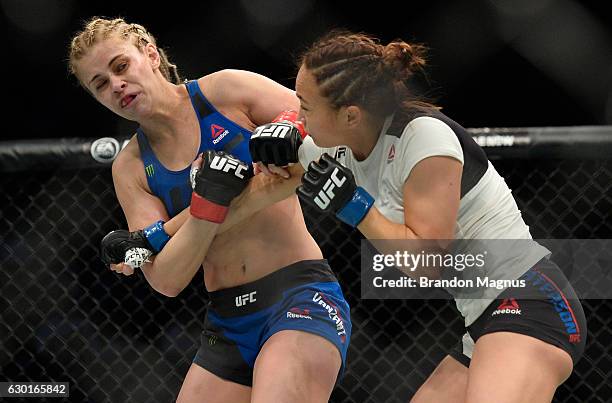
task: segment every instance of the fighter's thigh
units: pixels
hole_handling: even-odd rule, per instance
[[[226,402],[246,403],[250,402],[251,396],[251,388],[240,384],[225,380],[208,371],[196,364],[192,364],[185,378],[177,399],[177,403],[228,403]]]
[[[253,381],[252,402],[257,403],[261,402],[296,403],[304,402],[321,403],[328,401],[335,384],[341,365],[341,356],[339,350],[328,340],[315,334],[294,330],[283,330],[270,337],[263,346],[255,362]]]
[[[533,337],[521,334],[508,332],[494,332],[480,337],[476,342],[468,374],[466,401],[473,403],[487,402],[512,403],[527,402],[531,403],[550,402],[557,387],[569,377],[573,368],[571,356],[564,350]]]
[[[468,374],[468,368],[448,354],[439,364],[413,397],[410,403],[435,403],[439,402],[452,403],[463,403],[465,400],[465,396],[467,388]]]

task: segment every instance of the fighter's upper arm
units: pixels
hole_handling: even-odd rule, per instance
[[[403,187],[404,213],[405,224],[410,227],[415,234],[424,239],[453,239],[455,230],[460,199],[462,168],[461,162],[454,158],[446,156],[432,156],[422,160],[415,165]]]
[[[168,217],[165,207],[159,198],[149,193],[147,189],[142,161],[128,148],[134,145],[130,144],[119,154],[112,167],[112,175],[116,194],[125,216],[128,223],[129,230],[132,231],[143,228],[159,220],[168,221]]]
[[[457,137],[449,126],[440,120],[430,117],[420,117],[409,123],[397,144],[396,161],[396,180],[403,184],[404,215],[405,223],[420,237],[426,239],[453,239],[460,200],[462,174],[464,158],[462,149]]]
[[[248,71],[227,69],[211,74],[209,87],[216,93],[216,98],[225,103],[236,105],[238,103],[243,105],[253,123],[257,125],[261,125],[270,122],[281,112],[285,110],[292,110],[299,111],[299,101],[292,90],[262,75]]]

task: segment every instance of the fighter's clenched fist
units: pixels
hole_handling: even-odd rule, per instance
[[[191,215],[197,218],[217,223],[223,222],[228,212],[231,201],[243,191],[252,176],[251,168],[245,163],[226,153],[212,150],[208,150],[203,153],[201,166],[193,176],[193,191],[190,209]]]

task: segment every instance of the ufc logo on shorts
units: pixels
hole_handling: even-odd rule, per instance
[[[211,169],[217,170],[225,172],[229,172],[230,170],[234,170],[234,175],[241,179],[244,179],[244,176],[241,172],[247,169],[247,167],[239,161],[235,159],[232,159],[215,155],[212,160],[210,166]]]
[[[289,131],[291,130],[292,126],[284,124],[272,124],[262,128],[258,130],[253,134],[251,138],[263,137],[285,138]]]
[[[239,307],[243,306],[249,303],[252,303],[256,301],[255,295],[256,291],[246,294],[244,294],[235,298],[236,306]]]
[[[338,178],[339,169],[336,167],[329,178],[324,185],[322,190],[320,190],[318,194],[314,199],[314,200],[318,207],[324,210],[328,207],[330,202],[335,196],[333,190],[337,187],[341,187],[345,182],[347,178],[343,177],[342,179]]]

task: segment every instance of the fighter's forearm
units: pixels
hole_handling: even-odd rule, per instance
[[[176,234],[181,226],[186,222],[190,215],[189,211],[189,207],[187,207],[177,215],[165,223],[163,227],[165,232],[170,236],[172,236]]]
[[[223,232],[240,222],[244,221],[254,214],[271,205],[287,198],[295,194],[295,190],[300,184],[301,177],[304,171],[300,164],[295,164],[287,168],[291,176],[287,179],[278,176],[272,177],[261,174],[256,175],[242,194],[233,201],[230,211],[225,221],[218,232]]]
[[[292,176],[286,180],[280,177],[271,177],[261,174],[256,175],[251,181],[243,193],[232,202],[230,210],[225,220],[218,228],[217,233],[223,233],[238,223],[248,218],[259,211],[270,205],[285,199],[294,194],[295,190],[299,185],[301,176],[304,171],[300,164],[296,164],[287,168]],[[164,224],[164,229],[168,235],[173,236],[184,223],[190,215],[188,207]]]
[[[294,194],[303,172],[302,167],[298,164],[289,169],[291,176],[288,180],[280,177],[271,177],[261,174],[252,179],[249,185],[240,196],[233,200],[230,210],[224,222],[220,225],[193,218],[187,208],[164,224],[164,229],[171,237],[163,250],[152,259],[152,263],[148,263],[142,266],[142,270],[151,286],[162,294],[169,296],[176,296],[187,286],[201,265],[216,234],[227,230],[261,210]]]
[[[163,250],[152,259],[152,263],[145,264],[141,268],[147,280],[156,291],[168,296],[176,296],[187,286],[200,267],[206,255],[219,226],[211,222],[197,219],[186,215],[182,226],[167,243]]]

